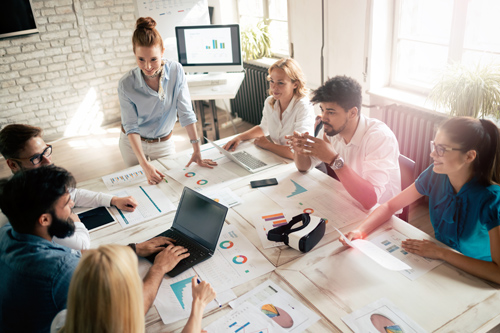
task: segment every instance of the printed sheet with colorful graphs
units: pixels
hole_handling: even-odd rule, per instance
[[[196,272],[191,268],[184,272],[173,278],[165,277],[161,284],[156,298],[154,303],[160,316],[165,324],[171,323],[183,319],[188,318],[190,314],[192,305],[192,279]],[[217,295],[218,302],[225,303],[235,298],[235,294],[230,290],[222,291],[215,288]],[[206,312],[218,307],[217,302],[210,302],[205,310]]]
[[[222,172],[219,165],[217,168],[211,169],[192,164],[189,168],[184,167],[174,168],[166,171],[166,174],[174,179],[183,185],[198,191],[203,191],[210,187],[224,183],[226,186],[232,182],[237,180],[240,176],[226,169]]]
[[[358,309],[341,318],[354,332],[359,333],[371,332],[376,333],[422,333],[426,331],[405,313],[394,305],[391,301],[385,298],[381,298],[375,302],[367,305],[360,309]]]
[[[224,290],[229,289],[244,283],[264,274],[274,270],[274,267],[235,226],[225,224],[222,230],[218,245],[213,257],[199,264],[194,267],[195,271],[204,279],[208,281],[218,290]]]
[[[108,190],[112,190],[133,185],[138,184],[147,180],[146,176],[140,165],[123,170],[119,172],[107,175],[102,177],[104,183],[108,189]]]
[[[259,309],[254,307],[250,303],[246,303],[236,309],[234,309],[225,315],[204,328],[208,333],[219,333],[223,332],[234,333],[273,333],[288,332],[272,320],[263,314]]]
[[[367,213],[360,209],[353,199],[344,194],[345,190],[334,189],[326,185],[319,182],[314,178],[296,171],[293,171],[278,178],[278,186],[265,187],[259,188],[259,190],[282,207],[284,213],[288,216],[292,217],[302,213],[306,213],[323,218],[327,220],[326,231],[327,234],[333,231],[332,224],[337,227],[340,228],[359,221],[367,217]]]
[[[270,241],[267,237],[267,233],[272,229],[281,226],[286,225],[289,221],[285,215],[282,211],[275,211],[259,214],[254,217],[254,225],[261,242],[264,249],[285,245],[283,242]]]
[[[389,253],[403,262],[409,265],[412,269],[400,271],[401,275],[402,274],[412,281],[416,279],[443,263],[444,261],[427,258],[407,252],[402,247],[402,241],[406,240],[408,237],[393,229],[385,231],[381,234],[371,239],[370,242]]]
[[[312,325],[321,318],[318,315],[281,288],[271,280],[267,280],[252,290],[228,304],[234,309],[238,309],[245,304],[251,304],[253,308],[258,310],[288,332],[302,332]]]

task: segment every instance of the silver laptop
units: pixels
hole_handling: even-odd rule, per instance
[[[273,154],[264,154],[268,156],[263,156],[258,158],[245,149],[238,150],[234,152],[230,152],[221,147],[212,141],[205,137],[206,140],[210,143],[223,154],[230,159],[251,173],[255,173],[279,164],[284,163],[281,159],[277,157]]]

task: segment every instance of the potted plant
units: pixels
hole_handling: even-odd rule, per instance
[[[485,65],[467,66],[460,64],[453,64],[446,68],[437,84],[433,88],[429,96],[437,107],[442,107],[448,111],[450,115],[459,116],[468,116],[476,118],[494,117],[497,121],[500,117],[500,65]]]
[[[244,61],[250,61],[248,60],[258,59],[271,56],[271,38],[269,32],[269,26],[265,20],[260,20],[257,24],[248,26],[243,30],[241,34],[243,55]]]

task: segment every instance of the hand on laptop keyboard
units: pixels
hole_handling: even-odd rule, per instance
[[[167,237],[163,237],[159,236],[161,237],[156,237],[141,243],[136,243],[136,251],[137,255],[142,257],[146,257],[159,252],[169,245],[175,244],[175,240],[171,238]]]
[[[162,268],[165,273],[171,271],[181,260],[189,257],[191,255],[186,251],[188,251],[185,247],[181,246],[175,246],[170,244],[163,250],[157,254],[154,260],[153,266],[158,265]]]

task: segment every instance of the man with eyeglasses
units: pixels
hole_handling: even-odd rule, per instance
[[[4,127],[0,132],[0,152],[5,159],[7,164],[13,173],[52,164],[51,158],[52,150],[52,146],[46,144],[42,137],[42,129],[38,127],[21,124],[11,124]],[[71,198],[77,207],[98,207],[102,206],[109,207],[113,205],[122,210],[129,211],[134,211],[137,204],[136,200],[132,197],[119,197],[103,193],[74,188],[70,192]],[[76,228],[74,235],[63,239],[54,237],[54,241],[59,244],[64,245],[77,250],[90,248],[90,240],[89,233],[84,224],[78,221],[76,214],[73,214]]]

